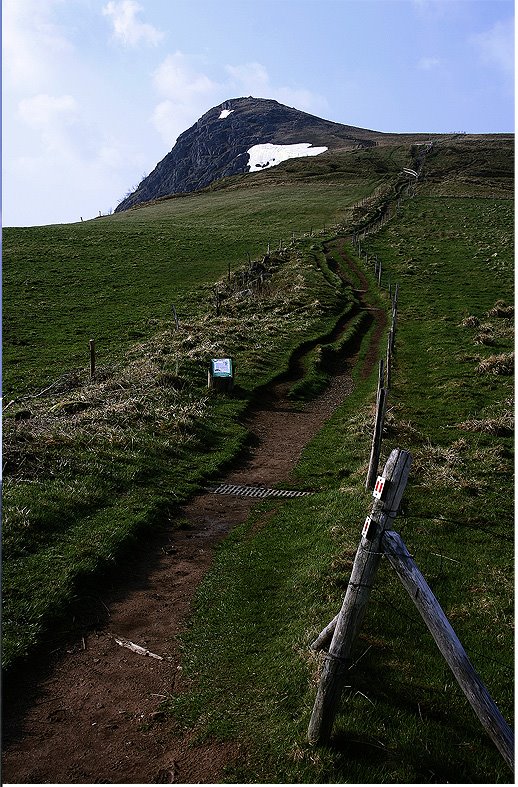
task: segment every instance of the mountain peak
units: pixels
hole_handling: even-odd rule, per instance
[[[383,135],[376,132],[332,122],[284,105],[272,99],[255,98],[250,96],[230,99],[212,108],[199,118],[196,123],[180,135],[172,149],[130,195],[119,204],[116,211],[122,211],[140,203],[175,194],[196,191],[221,178],[277,165],[288,158],[321,154],[330,149],[372,146],[376,144],[376,138]]]

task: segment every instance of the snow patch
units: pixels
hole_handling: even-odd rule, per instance
[[[247,152],[250,157],[248,165],[251,172],[270,167],[275,166],[288,159],[293,158],[311,156],[316,156],[328,150],[328,147],[312,147],[310,143],[301,143],[286,145],[279,145],[270,143],[254,145]]]
[[[227,117],[233,112],[236,110],[223,109],[221,112],[218,119],[223,119]]]

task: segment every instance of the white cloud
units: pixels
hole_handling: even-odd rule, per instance
[[[155,72],[153,76],[153,82],[157,92],[170,100],[181,103],[187,103],[197,96],[208,96],[219,90],[220,86],[203,73],[196,71],[190,63],[188,57],[177,51],[176,53],[168,55]]]
[[[483,64],[497,69],[508,75],[514,74],[515,63],[514,56],[514,21],[510,19],[505,21],[498,21],[488,30],[471,37],[470,41],[475,47]]]
[[[234,66],[229,64],[224,68],[230,77],[230,84],[239,86],[237,89],[247,94],[257,97],[270,98],[269,92],[270,88],[270,78],[266,69],[261,63],[254,62]]]
[[[193,59],[178,51],[176,53],[168,55],[153,74],[153,84],[157,93],[162,99],[155,108],[151,119],[154,126],[166,143],[172,146],[178,136],[195,122],[202,114],[225,98],[223,86],[196,68]]]
[[[64,156],[71,155],[77,143],[77,132],[71,128],[78,122],[78,106],[76,101],[71,95],[53,96],[46,94],[39,94],[30,98],[22,99],[18,105],[18,115],[23,122],[33,133],[31,140],[31,150],[38,151],[43,155],[56,153]]]
[[[33,91],[51,82],[60,63],[74,52],[74,48],[62,29],[52,21],[52,12],[62,4],[64,0],[5,0],[2,4],[3,46],[2,67],[5,84],[12,89],[29,89]]]
[[[71,122],[77,113],[77,104],[75,99],[71,95],[55,96],[50,96],[47,94],[40,94],[30,98],[21,100],[19,106],[19,113],[22,119],[29,125],[38,130],[48,128],[57,122],[61,123],[63,119],[67,122]]]
[[[440,66],[442,61],[436,57],[422,57],[418,62],[417,66],[419,70],[430,71]]]
[[[252,62],[235,65],[225,65],[223,78],[218,82],[199,68],[199,60],[178,51],[167,56],[153,74],[153,85],[161,100],[155,108],[151,118],[153,125],[167,144],[173,145],[178,135],[187,129],[202,115],[212,107],[227,99],[248,95],[260,98],[273,98],[285,104],[313,113],[324,112],[327,107],[325,99],[307,90],[273,85],[268,71],[262,63]]]
[[[165,34],[150,24],[141,21],[137,18],[143,10],[142,6],[134,0],[110,0],[102,10],[103,15],[110,18],[113,26],[114,37],[125,45],[133,47],[137,46],[141,43],[148,44],[155,46],[159,44]]]

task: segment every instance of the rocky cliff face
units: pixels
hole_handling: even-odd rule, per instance
[[[376,144],[376,138],[384,135],[376,132],[331,122],[283,105],[275,101],[248,97],[228,100],[204,114],[192,127],[179,136],[173,148],[146,178],[139,184],[138,188],[119,204],[116,211],[122,211],[141,203],[177,193],[191,192],[207,186],[214,181],[227,176],[249,172],[250,155],[246,152],[255,145],[300,145],[305,144],[332,149],[360,146],[370,146]],[[258,166],[271,166],[272,162],[265,161]]]

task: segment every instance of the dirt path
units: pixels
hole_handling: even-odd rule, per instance
[[[161,701],[183,685],[177,637],[185,625],[196,588],[211,563],[214,547],[232,527],[246,519],[255,499],[205,493],[198,495],[184,508],[180,530],[176,520],[165,524],[114,577],[111,588],[103,589],[102,597],[89,598],[77,614],[86,632],[82,638],[46,656],[39,669],[28,670],[8,691],[4,712],[3,782],[12,783],[218,783],[224,767],[240,753],[224,743],[190,747],[189,737],[175,735],[172,722],[158,712]],[[271,486],[287,483],[304,447],[351,391],[351,369],[354,357],[338,364],[327,392],[299,412],[286,401],[287,382],[274,386],[248,417],[247,425],[253,436],[247,455],[224,479],[230,483]],[[373,310],[375,328],[364,370],[367,374],[378,358],[379,340],[385,324],[385,313]],[[126,639],[163,658],[145,657],[117,644],[115,637]]]

